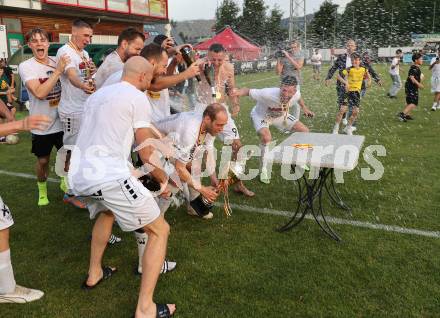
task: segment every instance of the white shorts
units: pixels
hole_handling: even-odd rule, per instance
[[[87,203],[91,219],[93,219],[101,212],[109,210],[114,214],[117,222],[122,230],[127,232],[136,230],[156,220],[160,215],[160,211],[158,206],[150,191],[145,188],[139,180],[132,176],[127,179],[123,179],[103,184],[100,190],[85,198]]]
[[[14,223],[11,211],[9,209],[3,201],[1,197],[0,198],[0,230],[3,230],[8,228],[12,226]]]
[[[440,77],[432,77],[431,80],[431,93],[440,93]]]
[[[68,146],[69,145],[75,145],[78,136],[79,130],[81,125],[82,113],[59,113],[60,120],[62,124],[63,128],[64,135],[63,136],[63,141],[64,145]]]
[[[256,112],[254,107],[251,112],[251,118],[256,132],[259,132],[263,128],[268,128],[272,125],[278,129],[283,132],[288,131],[292,131],[294,126],[299,121],[296,117],[289,113],[285,119],[285,115],[278,117],[273,117],[275,118],[260,115]]]

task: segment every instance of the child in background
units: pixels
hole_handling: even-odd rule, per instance
[[[366,68],[361,66],[361,58],[359,54],[353,53],[351,56],[352,66],[342,71],[336,78],[346,86],[346,97],[345,104],[342,105],[338,113],[337,113],[335,125],[333,129],[333,134],[338,134],[341,121],[344,114],[350,109],[351,113],[347,126],[344,128],[344,132],[351,136],[353,132],[352,125],[355,121],[358,115],[359,111],[362,85],[365,77],[370,82],[371,80],[368,72]]]
[[[405,84],[406,102],[406,106],[403,111],[397,114],[398,119],[403,122],[415,119],[409,113],[416,108],[418,104],[419,95],[418,90],[424,88],[423,84],[421,84],[421,78],[422,74],[420,68],[423,63],[423,55],[420,53],[415,53],[412,57],[413,64],[411,66],[408,73],[408,77]]]

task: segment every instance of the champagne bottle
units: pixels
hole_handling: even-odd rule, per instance
[[[189,47],[186,46],[181,49],[181,53],[184,60],[188,67],[194,63],[195,61],[194,55],[192,51]],[[201,80],[200,76],[197,75],[196,78],[199,83]]]
[[[204,74],[208,84],[210,85],[211,89],[211,94],[213,98],[216,98],[216,91],[215,84],[215,80],[213,81],[215,78],[214,69],[212,65],[205,64],[204,70]],[[211,75],[213,75],[212,77],[211,79]]]

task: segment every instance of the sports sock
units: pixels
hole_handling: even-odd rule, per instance
[[[263,168],[267,170],[267,169],[266,154],[269,150],[269,145],[265,144],[260,144],[261,155],[260,160],[260,172],[261,172]]]
[[[148,239],[148,235],[142,230],[137,230],[133,233],[135,234],[138,250],[138,272],[141,273],[142,273],[142,261],[144,252]]]
[[[37,184],[39,192],[39,197],[47,197],[47,182],[45,181],[43,182],[37,182]]]
[[[10,253],[10,249],[7,250],[3,252],[0,252],[0,294],[4,294],[11,293],[15,290],[16,283],[14,277],[13,269],[12,267]]]
[[[65,176],[62,176],[61,178],[60,185],[60,189],[65,193],[69,192],[68,191],[67,181]]]

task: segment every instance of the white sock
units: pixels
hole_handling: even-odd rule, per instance
[[[334,128],[335,131],[339,131],[340,124],[339,123],[335,123]]]
[[[135,231],[134,234],[135,234],[138,250],[138,269],[139,273],[142,273],[142,262],[144,251],[148,240],[148,236],[145,232],[141,233]]]
[[[263,168],[267,171],[267,164],[265,159],[266,155],[266,154],[269,150],[269,145],[265,144],[260,144],[261,155],[260,160],[260,172],[261,172]]]
[[[434,102],[432,108],[434,108],[438,107],[439,102],[438,104],[438,102]]]
[[[12,293],[15,289],[16,284],[13,271],[10,254],[10,249],[7,250],[3,252],[0,252],[0,294],[5,294]]]

